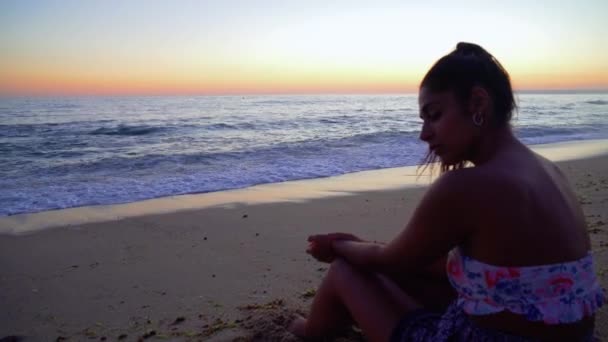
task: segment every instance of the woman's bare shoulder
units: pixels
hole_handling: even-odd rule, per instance
[[[546,170],[552,175],[556,175],[560,177],[562,181],[563,180],[567,180],[567,176],[566,175],[558,165],[554,162],[538,154],[535,154],[535,155],[537,159],[541,164],[544,168]]]
[[[531,190],[529,186],[515,175],[512,175],[507,172],[495,171],[490,168],[480,167],[471,167],[447,172],[438,179],[431,190],[432,191],[441,195],[434,197],[443,199],[444,204],[453,206],[458,203],[457,207],[461,210],[474,211],[484,210],[490,212],[500,211],[506,208],[512,208],[518,205],[525,205],[530,199]]]
[[[437,186],[447,190],[462,189],[467,193],[475,193],[479,191],[506,189],[512,189],[514,185],[517,187],[520,183],[514,175],[490,167],[480,166],[467,168],[450,171],[442,175],[436,182]]]

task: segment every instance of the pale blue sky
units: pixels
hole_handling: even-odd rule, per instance
[[[533,76],[535,69],[545,74],[555,69],[582,70],[587,75],[608,66],[608,1],[423,1],[206,1],[112,0],[62,1],[0,0],[0,74],[16,78],[16,73],[7,70],[27,69],[27,65],[32,65],[54,77],[61,73],[82,73],[83,77],[94,78],[93,72],[103,73],[102,68],[143,71],[156,68],[205,73],[206,68],[217,73],[235,68],[250,74],[268,72],[268,65],[322,72],[344,66],[343,72],[356,69],[373,70],[423,69],[462,40],[480,43],[517,72]],[[401,77],[418,77],[417,73],[408,70]],[[155,76],[165,79],[167,74]]]

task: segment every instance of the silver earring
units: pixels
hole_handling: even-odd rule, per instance
[[[484,124],[484,118],[481,112],[479,112],[472,116],[473,123],[477,126],[480,127]]]

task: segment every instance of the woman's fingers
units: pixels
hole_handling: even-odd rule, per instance
[[[358,240],[358,238],[352,234],[346,233],[336,232],[338,233],[334,233],[328,234],[328,237],[332,240]]]
[[[331,247],[331,241],[325,238],[318,238],[318,239],[311,241],[308,246],[306,252],[312,256],[317,260],[323,262],[327,262],[333,259],[333,251]]]
[[[322,234],[310,235],[307,240],[310,242],[311,241],[319,240],[323,239],[336,240],[359,240],[357,237],[351,234],[347,233],[335,232],[337,233]]]
[[[311,235],[308,237],[308,241],[311,242],[317,239],[319,239],[317,238],[321,235]]]
[[[346,240],[353,241],[360,241],[362,240],[352,234],[347,233],[335,232],[337,233],[324,234],[310,235],[308,238],[309,244],[305,252],[313,256],[317,260],[323,262],[330,262],[335,258],[334,251],[332,245],[334,241]]]
[[[314,241],[310,242],[306,250],[306,253],[311,254],[313,253],[313,249],[314,250],[316,245]]]

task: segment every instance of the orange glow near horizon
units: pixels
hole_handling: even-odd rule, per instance
[[[290,71],[225,73],[217,72],[213,73],[207,72],[201,77],[178,74],[174,75],[157,73],[133,75],[117,73],[97,74],[62,74],[54,70],[44,71],[40,70],[35,72],[4,74],[0,74],[0,94],[15,95],[177,95],[231,95],[264,94],[333,93],[406,93],[417,92],[419,82],[424,73],[405,73],[371,72],[339,70],[329,71]],[[524,74],[511,73],[514,90],[553,90],[566,89],[571,90],[588,89],[608,90],[608,70],[561,73],[557,75],[547,72]]]

